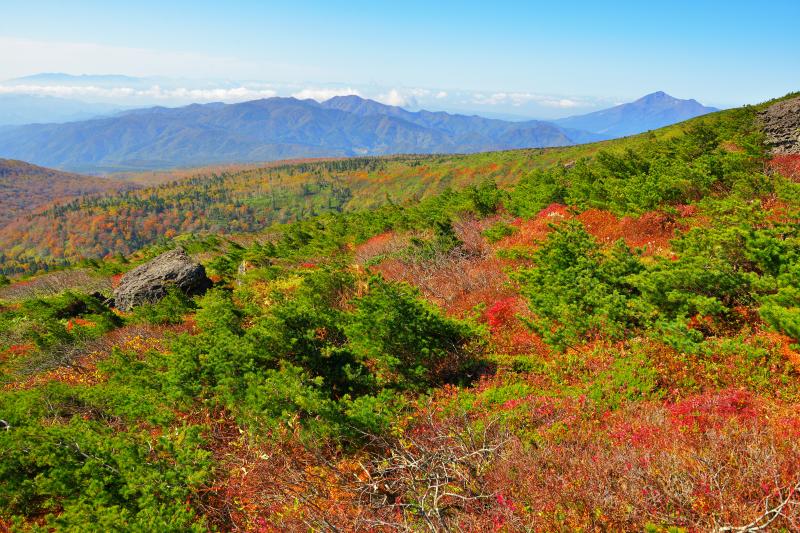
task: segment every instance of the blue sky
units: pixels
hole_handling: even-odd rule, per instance
[[[761,101],[800,88],[800,1],[542,2],[328,1],[135,1],[3,1],[0,24],[0,80],[42,72],[59,72],[180,78],[181,89],[246,86],[254,94],[302,94],[311,96],[348,91],[407,105],[537,116],[560,116],[630,100],[656,90],[722,107]]]

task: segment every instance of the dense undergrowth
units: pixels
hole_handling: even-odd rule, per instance
[[[755,122],[755,108],[728,111],[632,141],[589,158],[527,170],[508,188],[476,175],[473,184],[402,204],[387,202],[370,209],[326,213],[255,234],[232,237],[189,235],[146,247],[130,257],[108,258],[5,287],[0,305],[0,350],[4,377],[0,397],[0,524],[17,529],[119,530],[394,531],[704,530],[760,526],[790,530],[800,528],[800,351],[800,183],[770,158]],[[206,263],[216,287],[193,300],[178,293],[127,314],[109,310],[86,281],[101,278],[113,285],[119,273],[177,243]]]

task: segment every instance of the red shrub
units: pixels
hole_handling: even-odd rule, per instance
[[[7,350],[0,355],[0,361],[3,361],[15,357],[27,354],[29,352],[34,349],[33,344],[15,344],[10,346]]]
[[[772,157],[768,164],[770,169],[796,181],[800,181],[800,154],[780,154]]]
[[[85,319],[79,318],[73,318],[68,321],[66,327],[67,330],[70,331],[76,326],[85,327],[92,327],[96,325],[94,322]]]
[[[519,295],[511,295],[497,300],[485,310],[484,317],[492,335],[493,347],[495,351],[511,354],[518,354],[533,353],[544,354],[548,353],[548,348],[541,338],[533,332],[520,318],[531,315],[525,302]]]
[[[678,426],[703,431],[713,428],[719,428],[733,418],[741,422],[753,420],[757,414],[757,409],[751,392],[741,389],[730,389],[716,392],[710,392],[688,398],[670,407],[669,412],[672,422]]]
[[[570,218],[569,208],[565,205],[556,203],[552,203],[538,213],[537,212],[536,218],[546,218],[553,219],[566,218]]]
[[[509,325],[512,321],[516,319],[516,315],[519,304],[517,296],[510,296],[497,301],[486,310],[486,320],[492,332],[496,332]]]

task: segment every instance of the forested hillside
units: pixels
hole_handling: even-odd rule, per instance
[[[373,207],[393,202],[406,203],[436,194],[450,187],[461,187],[484,178],[492,178],[503,184],[512,183],[534,168],[553,164],[560,160],[567,162],[598,149],[598,145],[550,150],[517,151],[459,156],[399,156],[395,158],[362,158],[216,171],[198,174],[157,186],[131,190],[120,194],[78,199],[60,204],[41,213],[23,217],[0,229],[0,272],[28,272],[84,257],[97,258],[116,253],[128,254],[146,244],[187,232],[235,233],[262,230],[273,224],[321,214]]]
[[[70,259],[70,268],[5,282],[0,291],[0,526],[22,530],[285,531],[719,531],[796,530],[800,524],[800,180],[797,155],[771,153],[774,136],[765,136],[759,115],[771,103],[713,114],[639,137],[581,147],[441,157],[366,158],[227,172],[74,203],[17,221],[0,232],[8,273]],[[205,266],[215,286],[199,297],[173,290],[162,300],[121,312],[106,300],[122,273],[178,245]]]
[[[104,193],[135,188],[134,184],[96,177],[73,174],[36,166],[20,161],[0,159],[0,227],[21,215],[26,215],[57,200],[66,200],[99,193]]]
[[[646,143],[651,138],[665,138],[678,134],[685,126],[680,125],[622,140],[548,149],[520,150],[463,155],[407,156],[310,161],[281,165],[217,167],[209,170],[131,174],[128,180],[134,183],[153,182],[162,184],[117,194],[71,201],[35,215],[22,217],[0,230],[0,274],[33,272],[85,258],[98,258],[119,253],[128,254],[144,245],[187,232],[205,232],[228,234],[265,230],[272,224],[333,212],[350,211],[394,203],[404,204],[432,196],[450,188],[460,188],[484,179],[492,179],[502,186],[510,185],[535,169],[574,165],[581,158],[590,156],[601,149],[619,151]]]

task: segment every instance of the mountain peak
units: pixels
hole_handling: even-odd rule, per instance
[[[341,96],[335,96],[321,103],[322,107],[364,115],[376,114],[383,115],[397,115],[407,113],[401,108],[384,104],[371,99],[367,99],[357,95],[343,95]]]
[[[646,95],[637,100],[636,102],[641,102],[645,103],[652,102],[676,101],[680,100],[668,94],[663,91],[657,91]]]
[[[360,96],[355,94],[349,94],[347,95],[340,95],[334,96],[325,101],[325,103],[332,102],[362,102],[368,100]]]
[[[558,125],[606,135],[610,137],[616,137],[630,135],[655,129],[691,118],[716,111],[717,109],[704,106],[691,98],[687,100],[676,98],[662,91],[657,91],[646,95],[633,102],[616,106],[612,108],[578,116],[569,117],[555,121]]]

